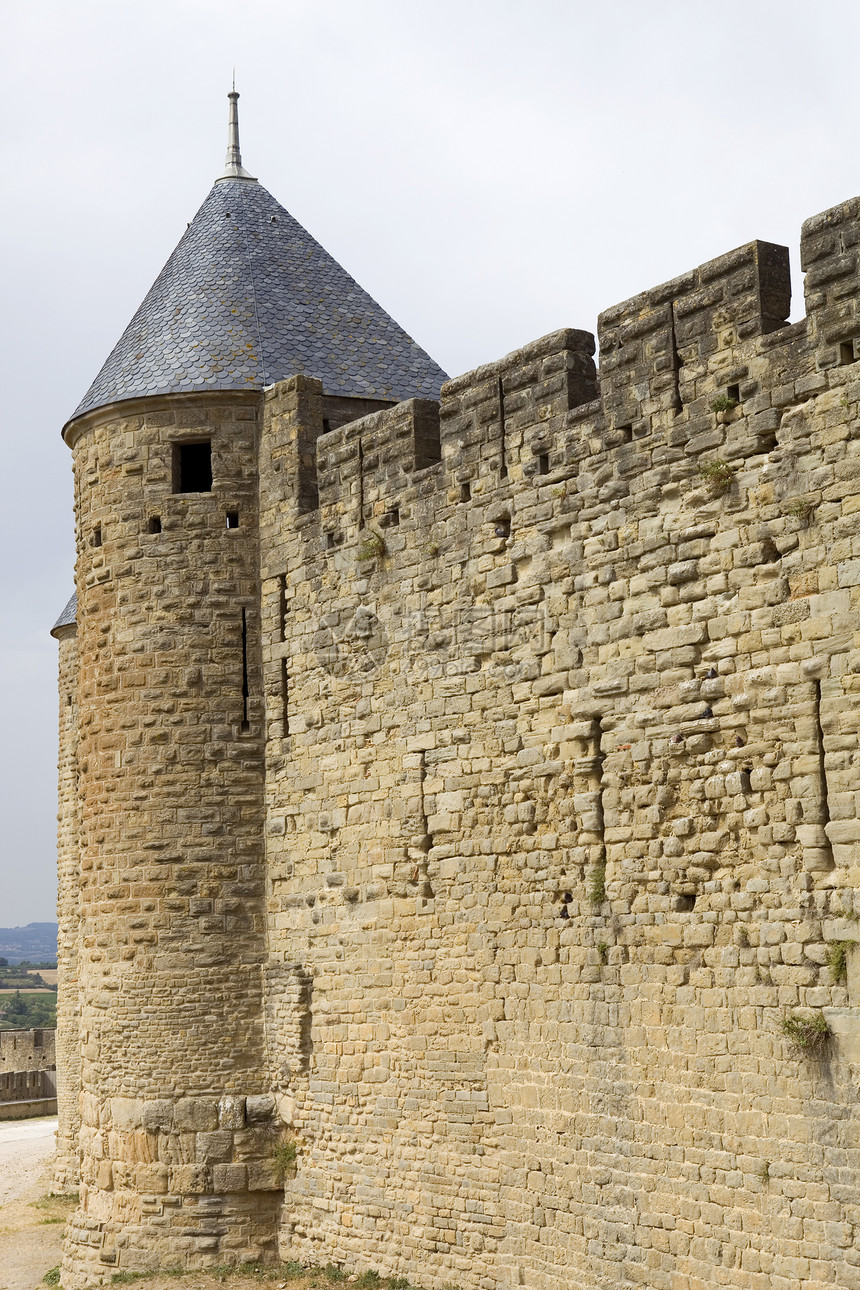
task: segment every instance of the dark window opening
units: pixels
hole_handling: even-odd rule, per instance
[[[542,453],[538,455],[538,474],[545,475],[549,473],[550,469],[550,461],[548,453]]]
[[[744,767],[741,772],[741,792],[746,795],[752,792],[751,779],[752,767]]]
[[[676,912],[692,912],[695,907],[697,898],[695,894],[681,894],[676,897],[675,902],[675,908]]]
[[[738,384],[728,385],[726,392],[728,399],[732,400],[735,404],[740,404],[740,388]]]
[[[334,550],[336,543],[335,534],[329,531],[325,533],[325,545],[327,550]]]
[[[850,340],[841,342],[839,347],[840,361],[841,365],[847,365],[855,362],[855,349],[853,340]]]
[[[162,522],[160,516],[153,516],[148,519],[147,530],[149,534],[158,534],[162,532]]]
[[[331,427],[329,419],[323,417],[322,423],[323,433],[328,433]]]
[[[494,535],[498,538],[506,539],[510,537],[511,529],[511,518],[507,515],[503,515],[496,519],[494,527]]]
[[[281,574],[279,581],[279,620],[280,640],[284,641],[286,637],[287,611],[287,578],[286,574]]]
[[[226,525],[227,529],[235,529],[239,527],[239,511],[228,511],[226,514]]]
[[[68,696],[67,694],[67,705],[70,706],[72,705],[72,697],[70,693]]]
[[[174,493],[195,493],[212,491],[211,441],[186,442],[174,445]]]
[[[633,441],[633,428],[632,424],[617,427],[621,436],[621,443],[628,444]]]
[[[459,500],[462,504],[471,500],[471,484],[467,481],[460,485]]]
[[[102,528],[100,524],[93,527],[92,536],[92,547],[101,547],[103,539],[102,534]]]
[[[398,526],[400,523],[400,514],[399,507],[395,507],[388,511],[381,517],[379,522],[381,527],[385,528]]]
[[[242,682],[243,715],[241,726],[243,732],[250,730],[249,713],[249,690],[248,665],[247,618],[247,610],[243,607],[242,614]]]
[[[289,687],[288,662],[286,658],[282,658],[281,662],[282,702],[283,736],[289,736]]]

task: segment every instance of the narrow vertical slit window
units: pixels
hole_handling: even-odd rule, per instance
[[[740,395],[740,388],[739,384],[734,384],[727,386],[726,392],[728,399],[737,405],[741,402]]]
[[[161,533],[162,529],[162,522],[160,516],[151,516],[148,522],[147,529],[149,534],[154,535]]]
[[[241,725],[242,732],[250,730],[249,711],[248,651],[247,632],[247,611],[243,606],[242,613],[242,687],[243,715]]]
[[[228,511],[226,514],[226,525],[227,529],[235,529],[239,527],[239,511]]]
[[[460,485],[459,498],[460,503],[465,503],[471,501],[471,483],[468,480]]]
[[[282,656],[281,665],[282,719],[283,726],[282,731],[284,737],[288,737],[290,733],[289,718],[289,683],[288,660]]]
[[[96,548],[102,546],[103,538],[101,525],[98,524],[93,527],[92,534],[92,546]]]
[[[680,384],[683,362],[677,346],[677,339],[675,317],[675,306],[673,302],[670,306],[670,337],[672,382],[673,380],[671,409],[676,416],[682,411],[683,406],[680,393]]]
[[[814,713],[817,761],[817,780],[820,820],[822,835],[821,847],[825,854],[825,859],[830,867],[834,864],[831,845],[825,829],[830,822],[829,797],[825,758],[824,735],[821,719],[821,682],[817,678],[814,682]]]
[[[537,473],[540,475],[547,475],[550,471],[550,458],[548,453],[539,453],[537,460],[538,464]]]
[[[505,396],[501,374],[498,378],[498,398],[499,432],[500,470],[500,478],[506,478],[508,474],[507,457]]]
[[[364,458],[363,443],[359,438],[357,448],[358,478],[358,525],[360,531],[364,526]]]
[[[287,608],[287,574],[282,574],[279,578],[279,603],[278,607],[279,629],[279,637],[282,642],[286,640]]]

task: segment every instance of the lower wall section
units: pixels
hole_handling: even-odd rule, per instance
[[[618,924],[609,950],[592,944],[613,929],[570,917],[561,930],[519,924],[519,931],[489,935],[461,914],[456,922],[431,913],[400,918],[389,908],[373,932],[345,920],[329,928],[329,945],[351,945],[357,968],[349,979],[317,959],[312,1069],[279,1095],[282,1114],[291,1121],[298,1147],[296,1176],[286,1182],[280,1245],[282,1257],[403,1276],[431,1290],[451,1285],[474,1288],[703,1290],[718,1285],[764,1290],[857,1285],[852,1260],[854,1222],[860,1215],[860,1067],[854,1064],[859,1009],[824,1009],[831,1032],[819,1051],[786,1039],[781,1008],[767,1001],[773,987],[738,987],[744,969],[728,935],[718,947],[692,953],[679,969],[667,947],[694,927],[688,916],[663,924],[659,948],[634,954]]]
[[[57,1115],[57,1098],[37,1098],[21,1101],[0,1103],[0,1120],[14,1120]]]
[[[290,1153],[270,1095],[143,1098],[115,1097],[100,1101],[86,1092],[82,1100],[82,1171],[79,1208],[66,1230],[62,1284],[71,1290],[98,1282],[115,1272],[178,1268],[189,1270],[215,1264],[233,1264],[275,1257],[278,1220],[283,1198],[282,1177]]]
[[[100,1204],[95,1196],[88,1212],[77,1212],[67,1227],[62,1283],[73,1290],[109,1279],[118,1272],[143,1272],[161,1268],[188,1271],[218,1264],[235,1265],[260,1258],[270,1261],[274,1258],[276,1217],[282,1198],[279,1193],[194,1195],[172,1194],[168,1197],[120,1194],[111,1201],[111,1218],[99,1217]]]

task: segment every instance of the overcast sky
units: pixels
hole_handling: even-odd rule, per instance
[[[227,91],[236,65],[244,164],[450,373],[456,375],[564,325],[594,329],[598,311],[756,237],[790,245],[795,287],[792,318],[804,313],[796,251],[802,219],[860,192],[857,71],[860,7],[855,0],[723,0],[719,5],[665,0],[304,0],[32,0],[5,10],[2,51],[5,116],[3,231],[3,477],[0,648],[0,926],[55,917],[56,643],[46,634],[73,588],[71,457],[58,435],[223,166]]]

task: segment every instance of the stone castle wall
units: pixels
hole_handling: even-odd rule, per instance
[[[807,319],[789,327],[787,253],[755,242],[601,315],[599,382],[590,334],[563,330],[443,387],[441,407],[421,400],[390,406],[327,397],[318,381],[299,375],[256,398],[158,399],[93,413],[74,425],[79,530],[80,1020],[82,1051],[82,1207],[72,1227],[62,1282],[73,1290],[119,1269],[229,1262],[279,1247],[281,1256],[397,1273],[429,1288],[557,1290],[857,1287],[860,982],[857,801],[860,651],[860,329],[859,200],[804,225]],[[212,437],[213,492],[177,497],[169,464],[174,442]],[[277,1144],[295,1146],[295,1166],[274,1170]]]
[[[320,429],[318,384],[300,377],[268,392],[260,461],[264,673],[267,711],[268,1031],[272,1084],[299,1149],[296,1177],[286,1182],[281,1248],[295,1257],[376,1267],[424,1285],[671,1288],[855,1286],[860,965],[857,960],[860,494],[858,484],[857,203],[805,226],[808,320],[789,327],[787,253],[757,242],[602,315],[599,399],[589,335],[562,331],[445,386],[435,446],[432,404],[403,404],[320,435],[317,445],[318,516],[298,507],[289,464]],[[820,1050],[791,1043],[782,1024],[795,1015],[831,1031]]]
[[[37,1028],[29,1030],[0,1030],[0,1074],[4,1075],[40,1071],[54,1070],[56,1066],[56,1033],[53,1029]]]

